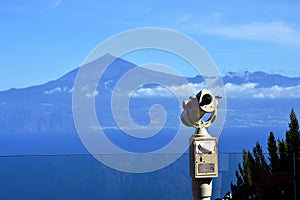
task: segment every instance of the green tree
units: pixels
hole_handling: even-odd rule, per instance
[[[278,150],[276,140],[273,132],[270,132],[270,134],[268,138],[268,148],[269,156],[268,158],[270,162],[270,167],[273,172],[278,171],[279,165],[279,161]]]
[[[284,171],[288,171],[289,170],[289,166],[287,165],[288,161],[288,157],[287,148],[286,142],[282,139],[278,139],[278,145],[279,157],[279,161],[278,163],[279,167],[279,171],[284,172]]]
[[[255,162],[255,166],[254,171],[257,172],[257,177],[255,177],[255,181],[257,181],[261,179],[261,177],[264,177],[270,175],[270,168],[265,159],[262,149],[262,148],[258,141],[253,149],[254,158]]]
[[[291,128],[287,131],[286,132],[286,139],[288,156],[291,157],[294,155],[292,154],[296,154],[296,157],[298,157],[300,148],[299,137],[299,124],[295,112],[293,108],[290,115],[290,119],[289,128]]]
[[[266,176],[270,174],[270,168],[265,160],[261,145],[257,142],[255,147],[253,148],[253,152],[248,151],[244,150],[243,153],[243,159],[242,166],[240,163],[236,172],[237,184],[231,184],[231,188],[233,195],[235,199],[262,199],[264,193],[268,194],[259,187],[261,179]]]
[[[239,170],[241,175],[242,175],[245,187],[246,186],[248,186],[252,184],[252,175],[251,171],[253,167],[253,161],[252,163],[253,158],[251,154],[249,153],[251,152],[246,152],[246,150],[244,150],[243,155],[243,168],[240,168]]]
[[[253,199],[257,200],[268,199],[293,199],[293,173],[294,169],[293,156],[295,156],[296,172],[300,163],[300,149],[299,124],[294,109],[292,109],[290,116],[289,129],[286,133],[286,139],[278,139],[277,142],[273,132],[270,132],[268,139],[268,149],[269,157],[268,155],[269,162],[266,161],[260,144],[257,142],[253,149],[252,153],[243,150],[243,163],[238,165],[238,170],[236,171],[237,183],[235,184],[231,184],[233,199]],[[296,175],[296,182],[298,182],[299,177]]]

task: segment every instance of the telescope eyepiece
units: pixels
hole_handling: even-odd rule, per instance
[[[183,102],[183,111],[181,114],[181,120],[183,124],[190,127],[192,126],[197,128],[201,128],[205,127],[206,128],[212,125],[212,124],[215,120],[217,115],[217,111],[218,103],[215,97],[212,92],[206,89],[204,89],[199,92],[196,96],[191,96],[188,98],[190,99]],[[204,121],[200,119],[207,113],[211,114],[210,115],[208,119]]]
[[[211,103],[213,98],[212,97],[210,94],[205,94],[202,98],[202,100],[199,105],[201,106],[208,105]]]

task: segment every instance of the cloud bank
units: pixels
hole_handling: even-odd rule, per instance
[[[224,87],[225,87],[226,94],[227,98],[300,98],[300,85],[293,86],[289,87],[286,87],[275,85],[271,87],[259,87],[259,84],[255,83],[236,84],[230,83],[226,83]],[[164,87],[160,86],[155,87],[151,88],[140,88],[131,94],[134,97],[171,97],[175,95],[170,91],[175,91],[176,95],[180,97],[185,97],[189,96],[194,95],[201,89],[206,88],[204,83],[200,83],[198,84],[191,84],[176,86],[172,86],[168,89]],[[193,94],[186,94],[186,90],[191,87],[195,93]]]

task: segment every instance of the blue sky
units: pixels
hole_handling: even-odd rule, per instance
[[[190,0],[184,1],[180,0],[156,1],[146,0],[117,1],[91,0],[87,1],[79,0],[2,0],[0,6],[0,23],[1,27],[0,36],[0,91],[14,87],[21,88],[44,83],[58,78],[62,75],[79,66],[92,49],[105,39],[120,32],[130,29],[151,26],[169,28],[179,31],[191,37],[204,47],[215,62],[222,74],[230,71],[241,72],[247,70],[251,71],[260,70],[273,73],[279,73],[290,76],[300,76],[300,66],[299,62],[300,48],[300,3],[293,1],[215,1],[198,1]],[[131,60],[140,65],[141,59],[136,56],[136,60]],[[193,73],[186,72],[186,76]]]

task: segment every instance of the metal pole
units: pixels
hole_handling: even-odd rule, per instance
[[[195,200],[211,200],[212,192],[212,178],[198,179],[193,178],[192,181],[192,192],[194,199]]]

